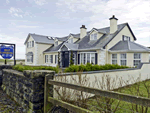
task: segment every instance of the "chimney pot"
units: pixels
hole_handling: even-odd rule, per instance
[[[80,28],[85,28],[86,29],[85,25],[83,25],[79,28],[82,29]]]

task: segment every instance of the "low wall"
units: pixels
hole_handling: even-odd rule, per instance
[[[2,79],[3,75],[2,73],[2,69],[12,69],[12,66],[8,65],[0,65],[0,88],[2,84],[2,80],[4,79]]]
[[[3,69],[3,77],[2,88],[7,94],[8,95],[13,99],[20,105],[23,107],[25,112],[32,113],[42,113],[40,112],[44,110],[42,108],[44,105],[44,89],[45,75],[50,74],[52,80],[53,78],[52,71],[44,70],[33,70],[35,71],[28,70],[21,72],[15,71],[17,70],[7,69]]]
[[[137,68],[123,69],[108,70],[98,71],[94,71],[79,73],[70,73],[56,74],[54,78],[54,80],[59,81],[75,84],[79,84],[85,86],[92,87],[105,90],[111,90],[116,89],[120,87],[122,87],[133,84],[137,82],[142,81],[149,79],[150,79],[150,64],[148,63],[141,63]],[[54,93],[55,98],[59,97],[58,96],[56,92],[54,92]],[[60,92],[63,90],[58,88],[60,91]],[[55,88],[57,88],[56,85]],[[63,93],[59,93],[61,94]]]

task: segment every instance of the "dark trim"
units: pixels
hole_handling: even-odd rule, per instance
[[[51,55],[51,63],[53,63],[53,55]]]
[[[97,64],[97,53],[95,53],[95,64]]]
[[[134,40],[137,40],[135,36],[128,23],[127,24],[127,25],[130,31],[133,36]]]
[[[80,64],[80,54],[78,54],[78,59],[77,57],[78,61],[78,64]]]

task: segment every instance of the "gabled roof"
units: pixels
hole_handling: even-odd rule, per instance
[[[29,38],[30,35],[34,40],[36,43],[42,43],[49,44],[53,44],[54,43],[54,39],[49,39],[49,36],[46,36],[34,34],[29,33],[27,38],[25,42],[23,43],[26,44],[26,43]]]
[[[49,52],[52,51],[50,52],[55,52],[59,50],[59,49],[63,44],[65,42],[62,42],[62,43],[56,46],[54,46],[54,44],[43,52],[44,53]]]
[[[64,46],[65,46],[70,50],[78,50],[78,44],[67,43],[65,42],[60,48],[60,49]]]
[[[110,33],[110,27],[107,27],[99,29],[93,28],[99,32],[103,33],[103,35],[96,40],[90,40],[90,32],[92,31],[88,31],[86,36],[85,37],[81,39],[80,38],[73,44],[78,44],[78,46],[77,50],[89,50],[98,49],[105,48],[105,47],[118,33],[126,26],[128,27],[130,31],[134,38],[135,41],[136,39],[136,38],[130,28],[128,24],[129,23],[122,23],[124,24],[120,24],[118,25],[118,29],[115,33],[111,34]],[[53,48],[52,46],[50,50],[49,48],[49,52],[54,51],[54,50],[57,51],[60,49],[58,47],[57,50],[55,46],[53,46]],[[67,41],[67,40],[69,36],[67,37],[63,37],[62,41],[63,39],[63,41]],[[76,34],[77,37],[81,36],[79,35],[81,34]],[[69,42],[68,45],[70,45]],[[59,46],[60,47],[63,45]]]
[[[110,52],[118,52],[116,51],[121,52],[126,51],[124,52],[136,51],[137,53],[137,51],[141,52],[139,51],[145,52],[143,51],[148,52],[150,52],[150,49],[141,45],[134,42],[128,41],[119,41],[118,43],[108,50],[110,50]]]

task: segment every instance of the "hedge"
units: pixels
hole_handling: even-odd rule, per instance
[[[97,65],[93,65],[89,63],[85,64],[87,65],[80,64],[82,65],[72,65],[64,70],[66,71],[64,72],[75,72],[90,71],[105,70],[119,69],[130,68],[132,67],[125,66],[121,66],[117,64],[111,64],[99,65],[95,64]]]
[[[23,70],[52,70],[56,72],[54,73],[58,73],[59,69],[58,67],[46,66],[27,66],[16,64],[18,65],[16,65],[12,67],[15,71],[16,70],[23,72]]]

